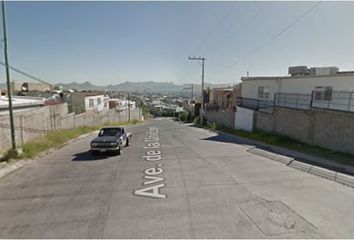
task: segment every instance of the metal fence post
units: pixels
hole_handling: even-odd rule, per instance
[[[349,96],[348,107],[348,111],[352,110],[350,108],[352,97],[353,92],[351,92]]]
[[[296,110],[298,108],[298,104],[299,94],[296,94]]]
[[[20,125],[21,139],[21,147],[24,143],[24,128],[23,115],[20,115]]]

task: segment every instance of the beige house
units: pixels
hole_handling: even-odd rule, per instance
[[[230,109],[235,107],[236,106],[237,98],[241,96],[241,84],[234,85],[236,86],[225,88],[216,88],[210,89],[209,94],[209,105],[211,106],[213,105],[218,107],[216,108],[225,109]]]
[[[49,91],[51,90],[51,86],[49,85],[37,82],[29,82],[13,81],[13,92],[16,93],[22,91],[35,91],[42,92]]]

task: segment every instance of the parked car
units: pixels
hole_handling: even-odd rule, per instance
[[[114,152],[118,154],[122,154],[123,147],[128,146],[129,146],[131,142],[132,134],[125,131],[124,127],[105,127],[100,129],[97,137],[92,140],[90,144],[92,153],[95,154],[99,152]]]

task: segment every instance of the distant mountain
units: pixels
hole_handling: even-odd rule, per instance
[[[78,83],[75,82],[66,84],[56,84],[66,89],[85,90],[103,90],[135,92],[146,92],[163,93],[174,92],[191,91],[189,90],[184,90],[185,86],[181,85],[174,84],[173,82],[158,82],[149,81],[145,82],[126,82],[114,85],[111,84],[106,86],[99,86],[91,84],[90,82]],[[207,89],[208,87],[212,88],[219,87],[226,87],[234,85],[232,84],[213,84],[205,83],[203,88]],[[201,92],[201,85],[194,85],[194,90],[195,94],[196,94]]]
[[[127,91],[132,92],[136,91],[137,92],[178,92],[183,90],[183,86],[180,86],[175,84],[171,82],[156,82],[150,81],[148,82],[126,82],[119,84],[115,85],[114,88],[116,90]]]
[[[105,90],[105,87],[103,86],[98,86],[94,85],[87,81],[83,83],[71,82],[73,83],[63,84],[61,83],[56,85],[61,86],[65,89],[69,89],[80,90],[80,91],[85,90]]]

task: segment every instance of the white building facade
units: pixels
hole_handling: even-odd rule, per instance
[[[301,76],[265,77],[245,77],[241,78],[242,82],[242,97],[261,100],[274,100],[275,93],[287,93],[310,94],[314,91],[321,90],[325,92],[329,92],[336,91],[336,92],[345,91],[349,92],[354,91],[354,72],[338,72],[337,74],[327,75],[305,75]]]
[[[242,82],[242,88],[241,99],[238,100],[235,128],[242,129],[248,131],[252,131],[253,127],[253,116],[252,111],[272,112],[274,107],[281,107],[308,110],[315,108],[329,109],[350,112],[354,112],[354,71],[340,72],[337,67],[314,68],[308,68],[305,66],[289,67],[289,76],[259,77],[245,77],[241,78]]]
[[[95,95],[93,96],[86,96],[85,99],[85,110],[87,111],[94,110],[101,111],[105,109],[108,109],[108,105],[107,105],[105,96],[103,95]]]

